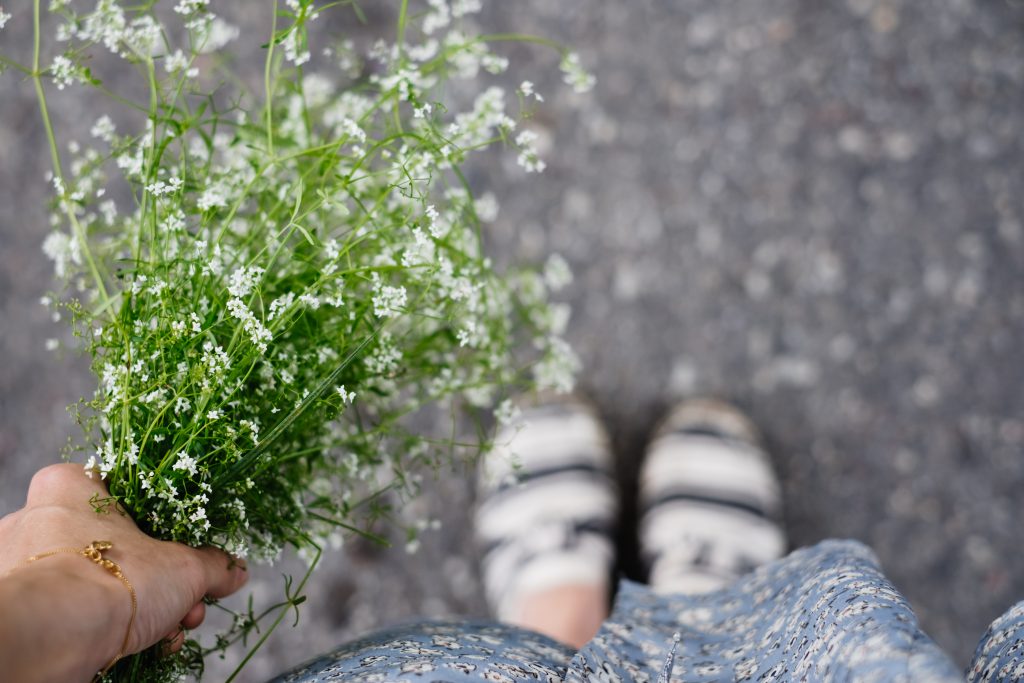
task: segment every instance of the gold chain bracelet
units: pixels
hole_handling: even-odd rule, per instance
[[[82,556],[99,566],[122,582],[130,593],[132,610],[126,634],[119,652],[102,671],[98,672],[94,681],[100,681],[120,659],[126,654],[137,611],[137,598],[135,589],[125,576],[117,563],[104,557],[103,553],[113,548],[113,543],[109,541],[94,541],[81,549],[71,548],[60,548],[31,556],[21,563],[21,567],[38,560],[60,554],[73,554]]]

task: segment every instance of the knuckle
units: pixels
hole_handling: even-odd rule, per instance
[[[197,551],[181,544],[175,543],[169,543],[175,550],[178,557],[177,562],[183,577],[188,587],[190,594],[194,601],[198,601],[205,594],[206,578],[206,571],[203,559]]]
[[[68,480],[70,473],[66,464],[53,464],[42,468],[35,473],[30,482],[30,491],[39,492],[49,491],[56,488],[63,486]]]

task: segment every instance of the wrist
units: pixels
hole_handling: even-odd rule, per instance
[[[131,616],[131,597],[119,580],[85,557],[63,553],[38,560],[16,570],[0,581],[0,603],[10,606],[10,616],[5,627],[0,627],[0,647],[5,663],[10,660],[20,674],[12,679],[21,681],[48,680],[89,681],[119,654]]]

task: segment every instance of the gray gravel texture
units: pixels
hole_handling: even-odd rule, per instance
[[[551,249],[565,254],[577,274],[566,298],[575,306],[569,334],[585,364],[581,387],[597,401],[612,430],[628,490],[651,425],[675,398],[700,392],[735,400],[759,422],[776,457],[787,500],[787,525],[794,547],[831,537],[853,537],[872,545],[895,584],[910,598],[926,629],[962,665],[989,621],[1024,594],[1024,554],[1018,552],[1023,459],[1024,237],[1024,4],[1017,2],[854,0],[820,3],[801,0],[637,0],[625,2],[523,0],[490,4],[479,22],[486,30],[534,33],[575,45],[600,79],[593,94],[578,97],[558,87],[557,58],[537,47],[509,46],[514,65],[507,84],[529,77],[548,99],[530,125],[541,134],[549,169],[541,176],[524,176],[507,153],[473,167],[473,183],[498,194],[503,212],[488,238],[501,261],[540,261]],[[38,247],[45,235],[46,159],[31,88],[8,73],[0,84],[0,515],[19,507],[31,471],[52,459],[74,429],[63,407],[94,386],[80,359],[57,357],[43,349],[44,339],[69,336],[37,302],[50,283],[50,268]],[[471,496],[467,476],[448,476],[407,514],[441,517],[442,531],[427,534],[418,556],[352,543],[314,580],[302,625],[275,638],[243,679],[255,681],[367,629],[420,615],[484,613],[466,515]],[[27,47],[27,24],[18,16],[0,36],[0,49]],[[58,125],[83,125],[80,102],[65,97],[57,107]],[[252,584],[266,596],[279,586],[278,569],[258,572]],[[627,558],[634,548],[628,504],[622,545]],[[223,679],[226,665],[214,664],[210,680]]]

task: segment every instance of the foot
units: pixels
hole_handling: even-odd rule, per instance
[[[483,458],[478,479],[478,505],[476,513],[476,536],[482,550],[482,571],[488,601],[498,620],[536,628],[546,621],[543,596],[567,599],[585,595],[592,604],[594,595],[601,598],[597,625],[607,613],[607,595],[614,558],[613,529],[619,503],[612,473],[613,462],[608,437],[593,409],[573,398],[524,410],[525,426],[518,430],[504,429],[498,434],[495,449]],[[560,609],[562,621],[589,620],[585,613],[596,611],[591,603],[578,609]],[[557,638],[560,627],[538,629]],[[563,643],[573,640],[562,635]]]
[[[649,585],[658,592],[698,594],[720,589],[754,568],[784,555],[787,542],[781,524],[781,495],[779,482],[755,427],[742,413],[727,404],[706,400],[690,400],[677,405],[662,423],[650,445],[640,474],[640,549],[649,572]]]

